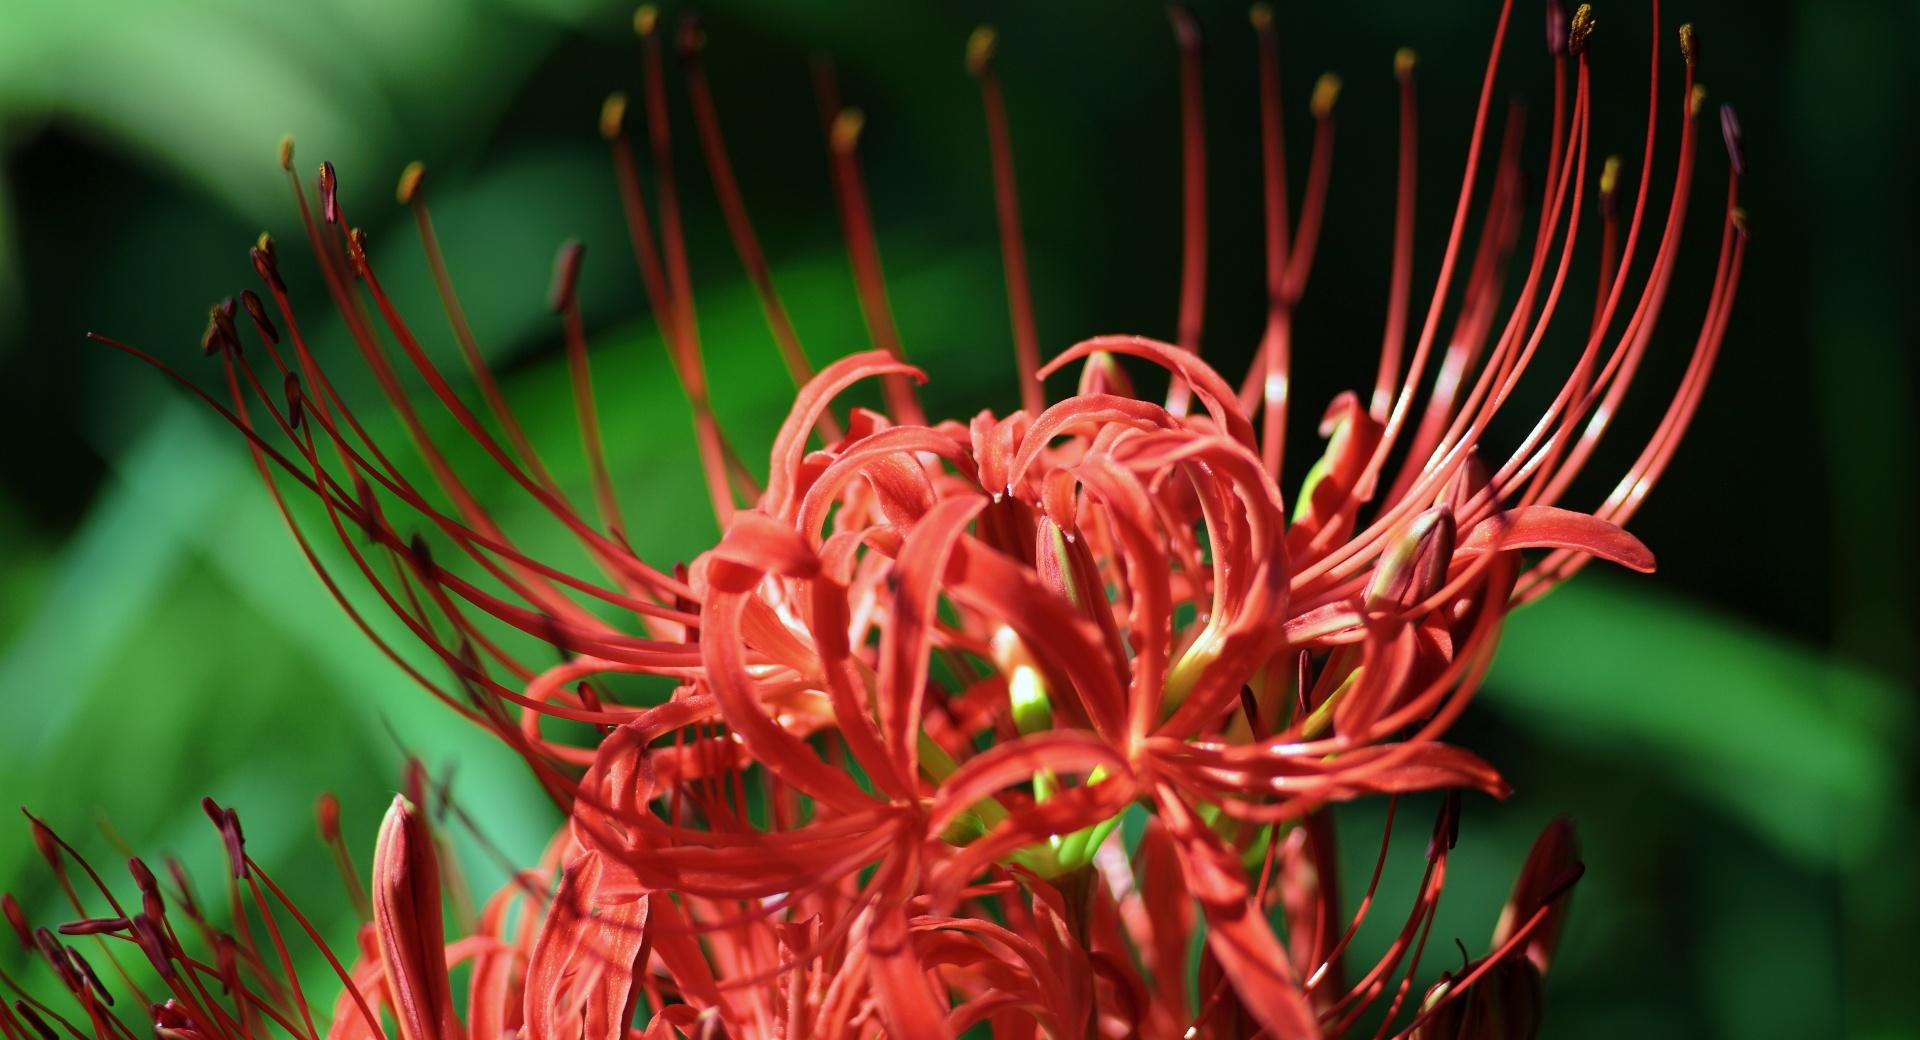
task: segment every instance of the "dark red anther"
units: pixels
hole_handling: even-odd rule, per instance
[[[163,931],[154,919],[144,914],[135,915],[131,922],[133,937],[155,970],[164,979],[170,980],[178,976],[171,958],[169,946]]]
[[[1168,13],[1178,46],[1183,49],[1190,49],[1204,54],[1205,40],[1198,20],[1190,6],[1186,3],[1176,0],[1168,5]]]
[[[133,877],[142,895],[143,907],[148,914],[157,919],[163,917],[165,905],[160,892],[157,879],[143,861],[136,857],[129,860],[128,865],[129,872]]]
[[[89,918],[63,923],[57,927],[60,934],[71,936],[96,935],[123,931],[129,927],[128,919],[121,917]]]
[[[1459,830],[1461,802],[1459,789],[1449,789],[1446,793],[1440,813],[1427,849],[1427,857],[1429,861],[1437,860],[1443,851],[1451,851],[1456,846]]]
[[[1549,54],[1556,57],[1564,54],[1568,39],[1568,23],[1567,12],[1561,0],[1546,0],[1545,27]]]
[[[359,519],[369,545],[376,542],[382,526],[380,508],[371,484],[356,473],[355,478],[356,496],[359,509]]]
[[[297,430],[301,427],[304,416],[304,397],[298,373],[289,371],[285,376],[284,385],[288,422],[290,427]]]
[[[128,872],[142,892],[157,889],[157,878],[142,860],[136,856],[128,860]]]
[[[32,932],[20,905],[11,893],[0,894],[0,911],[5,917],[24,949],[31,951],[33,947]]]
[[[89,962],[75,949],[68,947],[65,953],[76,973],[83,979],[94,995],[109,1006],[114,1005],[114,1000]]]
[[[41,956],[55,971],[63,976],[63,981],[71,969],[64,961],[63,948],[53,932],[44,927],[34,928],[33,936],[36,949]]]
[[[14,1009],[20,1017],[36,1030],[44,1040],[58,1040],[57,1034],[45,1021],[33,1007],[24,1000],[15,1000]]]
[[[276,292],[284,293],[286,288],[277,269],[277,255],[273,239],[269,234],[262,232],[257,238],[255,246],[250,250],[249,255],[256,272],[269,287]]]
[[[204,796],[200,803],[203,811],[216,826],[220,826],[223,821],[223,808],[210,796]]]
[[[271,345],[279,344],[279,336],[276,328],[269,318],[262,302],[258,295],[249,289],[241,291],[240,302],[254,323],[261,338]]]
[[[1250,731],[1257,740],[1263,733],[1260,715],[1252,687],[1242,684],[1239,697],[1240,705],[1247,717]]]
[[[202,348],[205,355],[211,356],[226,349],[238,349],[239,345],[233,321],[235,302],[231,296],[211,306],[208,313],[209,321],[208,326],[202,337]]]
[[[341,837],[340,824],[340,809],[337,797],[332,792],[325,792],[317,798],[315,810],[317,827],[321,840],[330,846],[339,841]]]
[[[412,535],[409,545],[410,551],[416,570],[423,580],[433,581],[438,572],[432,556],[429,544],[423,534],[417,532]]]
[[[699,15],[695,13],[688,13],[680,18],[676,25],[674,42],[677,56],[683,61],[696,56],[703,50],[706,44],[706,39]]]
[[[347,239],[349,260],[355,275],[363,279],[369,278],[369,269],[367,259],[367,236],[364,229],[356,227],[348,230]]]
[[[236,879],[246,879],[249,874],[244,846],[244,838],[240,821],[235,810],[228,808],[223,811],[223,820],[221,824],[221,833],[226,846],[233,874]]]
[[[584,245],[577,240],[568,240],[561,245],[555,259],[553,278],[548,299],[549,308],[555,313],[561,313],[573,305],[584,251]]]
[[[57,874],[64,874],[64,865],[59,844],[52,832],[42,821],[29,815],[30,824],[35,845],[40,854]]]
[[[1723,135],[1734,173],[1744,175],[1744,161],[1743,136],[1740,124],[1732,104],[1722,104],[1720,110],[1720,121]]]
[[[230,935],[223,932],[215,934],[215,946],[217,970],[222,982],[223,991],[230,995],[235,992],[238,978],[238,959],[236,945]]]
[[[210,310],[210,320],[218,325],[223,335],[237,346],[238,342],[237,330],[234,320],[237,310],[237,304],[234,297],[229,296],[224,298]]]
[[[319,168],[318,185],[322,201],[323,215],[325,222],[329,224],[337,224],[339,220],[339,211],[337,201],[337,174],[331,161],[323,161]]]

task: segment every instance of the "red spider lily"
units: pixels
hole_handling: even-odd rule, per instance
[[[302,550],[353,620],[417,682],[518,750],[570,818],[559,885],[521,972],[524,1017],[489,1009],[489,1023],[536,1036],[618,1036],[642,999],[662,1036],[952,1035],[983,1022],[998,1036],[1308,1036],[1352,1030],[1366,1016],[1420,1035],[1522,1035],[1572,874],[1569,839],[1556,827],[1536,851],[1490,952],[1408,1007],[1461,811],[1448,796],[1407,923],[1373,966],[1350,971],[1343,956],[1374,902],[1373,884],[1350,916],[1337,896],[1330,805],[1364,796],[1507,788],[1494,766],[1443,739],[1479,686],[1506,614],[1596,558],[1651,571],[1652,554],[1624,529],[1690,423],[1724,334],[1745,251],[1737,123],[1722,110],[1731,165],[1716,274],[1689,365],[1655,433],[1609,497],[1589,513],[1561,507],[1645,358],[1675,268],[1698,152],[1695,36],[1682,26],[1683,84],[1662,93],[1658,4],[1638,192],[1623,220],[1621,163],[1591,154],[1593,13],[1548,11],[1553,112],[1530,241],[1517,116],[1489,143],[1510,2],[1497,23],[1439,275],[1414,323],[1415,58],[1397,55],[1401,147],[1383,345],[1371,392],[1338,396],[1323,415],[1324,450],[1295,494],[1282,491],[1293,315],[1313,263],[1332,160],[1336,80],[1324,77],[1312,97],[1313,151],[1297,220],[1289,209],[1274,26],[1263,6],[1253,11],[1261,87],[1268,319],[1253,367],[1237,389],[1201,360],[1206,245],[1205,150],[1198,25],[1175,7],[1183,99],[1184,253],[1177,344],[1128,335],[1087,338],[1040,365],[994,37],[976,33],[966,57],[982,88],[1024,408],[961,422],[927,420],[890,309],[855,149],[863,120],[818,76],[838,210],[873,348],[812,372],[752,229],[699,60],[705,34],[689,19],[677,36],[700,144],[734,243],[798,390],[759,487],[715,420],[702,361],[671,150],[659,22],[640,12],[651,208],[616,94],[601,110],[643,285],[690,409],[722,539],[689,567],[656,568],[629,547],[601,441],[576,282],[582,248],[561,249],[554,286],[595,507],[577,506],[532,448],[481,356],[433,234],[418,165],[401,177],[449,322],[487,413],[466,404],[386,294],[323,164],[316,221],[299,177],[288,177],[331,298],[451,511],[407,477],[351,410],[300,332],[268,238],[252,254],[275,311],[251,291],[215,307],[204,344],[221,359],[231,404],[194,390],[241,431]],[[432,843],[403,806],[384,828],[374,890],[375,947],[363,950],[407,1040],[457,1033],[442,968]],[[467,436],[580,542],[604,580],[576,576],[522,552],[461,480],[406,392],[388,340]],[[1599,281],[1573,364],[1544,375],[1553,397],[1517,446],[1497,448],[1484,435],[1529,373],[1537,383],[1583,228],[1600,224]],[[282,496],[287,481],[316,496],[355,570],[456,681],[444,686],[407,661],[355,607]],[[1678,108],[1680,144],[1664,223],[1649,249],[1654,149],[1664,107]],[[677,687],[663,703],[624,703],[604,687],[612,674],[667,675]],[[399,502],[472,563],[447,567],[391,517]],[[1166,369],[1172,387],[1164,404],[1137,398],[1118,356]],[[882,381],[886,410],[834,411],[838,395],[865,378]],[[1049,406],[1040,379],[1080,362],[1079,392]],[[501,627],[558,647],[560,665],[530,664]],[[1185,973],[1196,902],[1207,934],[1197,991]],[[245,308],[267,363],[242,351],[235,318]],[[549,736],[548,719],[586,724],[585,744]],[[1146,818],[1132,852],[1118,834],[1125,813]]]

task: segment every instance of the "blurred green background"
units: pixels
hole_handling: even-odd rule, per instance
[[[307,4],[0,1],[0,726],[0,804],[26,803],[110,864],[99,816],[142,852],[177,851],[211,880],[218,847],[195,802],[206,793],[241,809],[254,852],[344,940],[346,907],[311,836],[311,798],[337,790],[362,858],[407,746],[441,769],[498,846],[528,858],[556,823],[518,765],[406,683],[338,613],[285,534],[236,437],[148,370],[80,339],[90,328],[138,343],[211,382],[196,347],[208,302],[254,284],[244,251],[262,227],[276,232],[311,333],[334,359],[351,352],[300,250],[274,144],[294,132],[302,171],[331,158],[384,278],[432,349],[453,356],[410,224],[390,196],[402,163],[424,158],[437,223],[466,304],[524,419],[568,480],[583,482],[546,286],[554,246],[571,235],[588,243],[584,292],[603,417],[636,542],[658,562],[690,557],[711,537],[684,405],[645,313],[595,115],[606,90],[639,88],[629,7],[592,0],[339,0]],[[1658,575],[1632,579],[1597,568],[1513,620],[1489,688],[1461,731],[1515,782],[1510,803],[1472,800],[1435,946],[1480,948],[1528,842],[1557,813],[1579,821],[1589,868],[1549,991],[1552,1037],[1912,1036],[1915,928],[1915,431],[1910,279],[1913,3],[1696,1],[1667,7],[1668,113],[1679,69],[1672,25],[1699,23],[1712,98],[1737,102],[1745,128],[1754,247],[1721,366],[1685,448],[1633,528],[1660,554]],[[897,313],[935,415],[1010,407],[1014,381],[978,96],[959,59],[973,24],[998,24],[1045,350],[1103,331],[1173,336],[1179,256],[1176,58],[1157,4],[806,4],[734,0],[706,4],[710,70],[740,176],[783,293],[816,362],[863,346],[806,76],[810,53],[836,56],[846,99],[869,113],[862,148]],[[1421,52],[1423,174],[1416,285],[1432,284],[1496,3],[1279,5],[1296,193],[1304,172],[1307,91],[1323,69],[1345,75],[1327,235],[1300,320],[1296,445],[1331,394],[1370,379],[1387,268],[1395,117],[1390,57],[1403,44]],[[1207,356],[1240,373],[1262,322],[1252,42],[1242,5],[1206,4],[1213,242]],[[677,85],[674,116],[703,334],[723,422],[756,465],[790,391],[718,219]],[[1709,112],[1695,213],[1665,326],[1628,408],[1573,503],[1597,502],[1665,407],[1703,307],[1725,164]],[[1614,2],[1599,11],[1596,146],[1636,161],[1648,39],[1644,5]],[[1546,95],[1536,4],[1520,2],[1503,87],[1533,102],[1531,153],[1540,162]],[[0,879],[46,921],[63,916],[22,824],[0,847]],[[534,513],[492,474],[471,468],[512,529]],[[1356,869],[1372,850],[1378,819],[1357,812],[1344,832]],[[1410,874],[1424,824],[1416,813],[1400,855]],[[483,888],[499,874],[470,847]]]

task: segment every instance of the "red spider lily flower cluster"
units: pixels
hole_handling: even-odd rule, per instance
[[[1722,109],[1730,166],[1718,263],[1689,364],[1657,428],[1609,497],[1586,512],[1560,505],[1618,410],[1666,305],[1697,161],[1697,41],[1681,26],[1682,84],[1663,92],[1658,2],[1638,191],[1625,206],[1621,162],[1592,155],[1592,9],[1547,9],[1554,92],[1547,167],[1524,185],[1517,108],[1495,140],[1493,102],[1512,3],[1497,22],[1439,274],[1417,323],[1412,289],[1416,134],[1413,54],[1397,55],[1401,148],[1382,349],[1371,392],[1335,398],[1319,428],[1326,444],[1297,491],[1282,491],[1293,315],[1314,256],[1331,168],[1337,79],[1317,85],[1309,177],[1296,219],[1286,184],[1276,34],[1266,8],[1253,9],[1261,92],[1268,319],[1252,370],[1236,388],[1201,360],[1207,224],[1200,42],[1192,15],[1172,9],[1181,62],[1185,237],[1177,342],[1099,335],[1040,361],[994,36],[982,29],[966,50],[984,102],[1023,406],[1010,414],[930,422],[894,324],[856,154],[861,115],[841,107],[829,69],[816,75],[838,208],[873,348],[812,371],[753,232],[699,59],[705,35],[689,18],[674,38],[711,184],[797,392],[760,484],[714,418],[700,346],[668,124],[664,30],[651,8],[638,15],[652,192],[645,193],[620,94],[601,110],[641,278],[690,410],[722,538],[689,566],[660,569],[632,550],[602,446],[576,283],[583,250],[562,248],[554,284],[594,506],[579,507],[530,445],[468,327],[433,232],[417,164],[401,178],[459,350],[484,406],[467,405],[388,296],[323,164],[316,211],[299,176],[288,174],[311,247],[338,312],[434,481],[417,485],[367,431],[307,343],[264,235],[251,256],[266,289],[215,306],[203,345],[222,363],[228,400],[175,375],[241,432],[302,550],[356,624],[423,687],[512,746],[569,819],[542,860],[446,937],[441,891],[450,881],[418,778],[382,825],[356,962],[342,964],[330,1039],[617,1040],[626,1036],[1314,1037],[1366,1029],[1425,1037],[1530,1037],[1577,864],[1570,827],[1554,823],[1530,854],[1486,952],[1414,994],[1467,790],[1506,795],[1494,766],[1444,739],[1485,673],[1506,614],[1596,558],[1651,571],[1652,554],[1623,528],[1666,466],[1701,397],[1726,327],[1746,245],[1737,121]],[[169,987],[153,1018],[167,1040],[230,1040],[273,1025],[302,1040],[320,1037],[276,920],[305,921],[245,852],[237,816],[208,803],[232,857],[234,930],[217,931],[179,883],[173,918],[151,873],[134,861],[143,910],[87,918],[62,929],[133,944]],[[1348,964],[1347,952],[1374,905],[1388,842],[1357,905],[1340,899],[1331,805],[1385,796],[1388,839],[1403,795],[1445,791],[1407,917],[1371,965]],[[604,577],[581,577],[522,551],[452,467],[403,381],[415,378],[509,478],[575,537]],[[1542,377],[1542,342],[1564,315],[1575,248],[1597,223],[1599,279],[1574,361],[1545,375],[1558,390],[1519,444],[1500,450],[1483,436],[1523,381]],[[360,611],[287,501],[288,484],[315,497],[352,569],[438,666],[414,665]],[[9,917],[80,999],[97,1036],[122,1033],[86,960],[7,904]],[[1671,108],[1680,136],[1664,217],[1654,218],[1656,131]],[[77,1028],[29,1000],[0,1015],[10,1038]],[[1122,356],[1167,370],[1172,388],[1163,404],[1135,395]],[[644,702],[615,694],[616,675],[667,676],[672,694]],[[885,409],[836,410],[837,398],[862,380],[880,381]],[[323,802],[322,830],[357,894],[336,813]],[[1041,380],[1076,364],[1077,392],[1048,404]],[[71,850],[35,824],[62,881]],[[471,963],[464,1007],[447,973]],[[558,649],[558,665],[531,660],[532,643]],[[247,928],[246,892],[268,941]],[[260,347],[242,349],[241,309]],[[405,534],[402,512],[436,535]]]

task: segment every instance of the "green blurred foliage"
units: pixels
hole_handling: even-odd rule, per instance
[[[454,793],[507,857],[531,859],[557,823],[518,763],[415,690],[368,645],[305,567],[233,434],[148,370],[79,341],[90,327],[133,341],[206,380],[193,346],[206,303],[252,282],[243,251],[260,226],[275,232],[319,351],[340,359],[352,350],[292,244],[300,239],[273,151],[281,132],[299,136],[299,170],[334,159],[346,208],[370,231],[376,264],[433,351],[453,357],[417,244],[388,187],[403,161],[424,157],[437,223],[472,320],[535,441],[569,487],[585,485],[554,323],[542,305],[552,246],[572,235],[589,244],[583,292],[606,436],[636,545],[659,562],[689,558],[711,540],[685,406],[640,298],[594,116],[604,91],[638,86],[626,10],[595,0],[260,3],[0,0],[0,241],[0,803],[25,803],[110,863],[96,813],[142,853],[180,852],[206,881],[217,877],[217,844],[194,803],[205,793],[240,807],[254,854],[344,942],[348,909],[309,835],[312,797],[337,790],[361,856],[407,750],[454,774]],[[1906,968],[1920,911],[1913,885],[1914,390],[1903,345],[1913,307],[1895,268],[1910,250],[1911,73],[1901,49],[1915,30],[1913,6],[1863,0],[1737,5],[1707,0],[1677,13],[1700,21],[1714,93],[1741,103],[1756,240],[1726,356],[1688,444],[1636,527],[1664,562],[1653,579],[1591,573],[1513,619],[1487,693],[1462,729],[1517,785],[1511,803],[1472,802],[1435,947],[1456,936],[1477,952],[1531,837],[1554,814],[1580,821],[1589,869],[1550,993],[1555,1036],[1916,1035]],[[1046,348],[1109,330],[1172,335],[1178,258],[1173,57],[1155,6],[732,2],[708,4],[711,71],[745,189],[795,321],[817,362],[865,345],[835,227],[804,62],[816,49],[837,55],[846,98],[870,113],[863,149],[896,310],[936,415],[1008,406],[1013,379],[980,120],[959,48],[976,21],[998,23]],[[1368,377],[1387,261],[1394,47],[1421,50],[1423,178],[1417,280],[1433,277],[1493,7],[1368,1],[1281,12],[1293,143],[1304,148],[1302,100],[1322,66],[1347,74],[1328,239],[1301,317],[1301,444],[1318,401]],[[1214,209],[1208,355],[1238,373],[1259,333],[1260,293],[1251,53],[1237,4],[1206,4]],[[790,393],[732,254],[676,106],[704,342],[722,420],[755,467]],[[1624,466],[1679,373],[1709,269],[1718,150],[1710,147],[1670,320],[1599,470]],[[1604,10],[1596,137],[1632,156],[1643,107],[1644,15]],[[508,528],[568,564],[574,550],[470,448],[455,453]],[[23,828],[0,846],[0,878],[44,921],[64,916]],[[1545,107],[1533,9],[1519,5],[1511,87]],[[1405,892],[1427,824],[1417,801],[1403,817],[1384,892]],[[1373,806],[1342,816],[1350,870],[1370,865],[1382,820]],[[490,850],[459,836],[481,890],[502,876]],[[355,401],[376,400],[364,376],[342,379]],[[366,408],[375,431],[400,432],[379,407]]]

